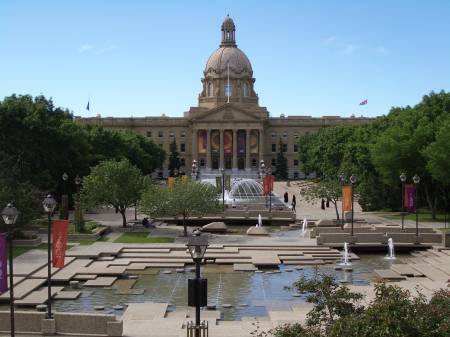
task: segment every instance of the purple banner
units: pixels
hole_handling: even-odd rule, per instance
[[[245,130],[238,130],[237,137],[237,151],[238,155],[245,155],[246,151],[246,134]]]
[[[2,293],[8,290],[7,275],[7,234],[5,233],[0,233],[0,293]]]
[[[405,184],[404,187],[404,207],[407,211],[414,212],[416,209],[416,199],[415,186],[412,184]]]

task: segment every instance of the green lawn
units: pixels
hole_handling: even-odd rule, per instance
[[[172,243],[174,242],[174,238],[166,237],[149,237],[149,233],[147,232],[126,232],[128,233],[123,233],[120,237],[115,240],[114,242],[119,243]]]
[[[419,212],[419,222],[440,222],[444,223],[445,218],[445,214],[437,214],[437,219],[433,220],[430,213],[420,213],[420,210]],[[398,215],[383,215],[384,218],[392,220],[396,220],[401,221],[401,215],[397,214]],[[405,220],[414,220],[415,222],[416,217],[415,213],[411,213],[406,215],[405,216]],[[447,217],[447,225],[450,221],[449,215],[448,214]]]
[[[13,258],[15,258],[33,249],[41,249],[46,250],[47,248],[47,244],[45,243],[43,243],[36,247],[13,247]]]

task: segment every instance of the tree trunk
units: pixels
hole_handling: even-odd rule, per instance
[[[120,213],[122,216],[123,223],[123,227],[126,227],[127,224],[125,211],[127,210],[124,208],[120,208]]]
[[[332,200],[330,201],[334,204],[337,218],[338,222],[340,220],[339,211],[338,212],[337,202],[336,200]]]
[[[183,221],[184,235],[186,238],[187,234],[187,229],[185,219],[186,216],[184,212],[183,215]]]

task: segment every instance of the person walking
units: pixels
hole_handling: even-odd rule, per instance
[[[321,204],[321,209],[324,210],[325,210],[325,201],[322,197]]]
[[[292,197],[292,201],[291,206],[292,204],[292,209],[295,213],[296,211],[296,198],[294,194]]]
[[[284,201],[287,205],[288,201],[288,192],[285,192],[284,195]]]

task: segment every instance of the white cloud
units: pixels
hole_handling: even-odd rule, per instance
[[[89,44],[85,44],[83,45],[78,49],[79,53],[83,53],[94,48],[95,47]]]
[[[356,45],[352,44],[345,44],[341,50],[341,54],[346,55],[351,55],[355,53],[360,47]]]
[[[389,50],[385,47],[383,46],[379,46],[375,48],[375,51],[380,54],[387,55],[385,54],[389,54]]]
[[[328,37],[323,39],[322,42],[323,45],[329,45],[333,44],[336,40],[336,37],[334,36],[328,36]]]
[[[97,51],[94,53],[98,55],[103,54],[107,52],[113,51],[113,50],[117,49],[117,46],[112,44],[113,45],[110,45],[102,49],[97,50]]]

